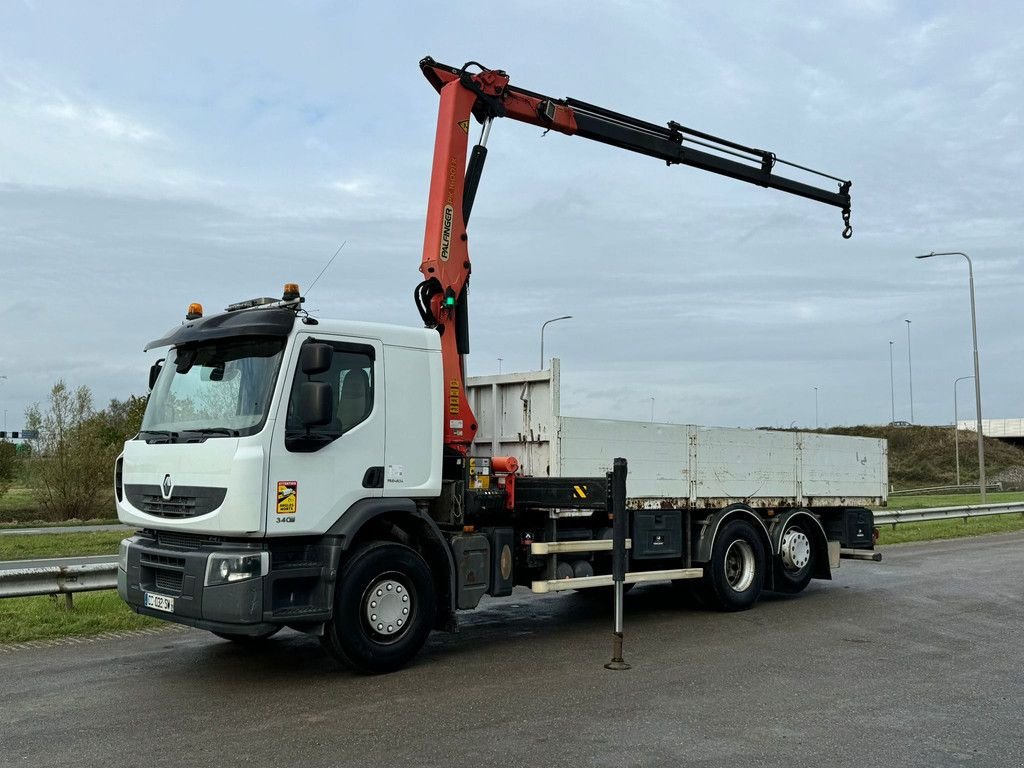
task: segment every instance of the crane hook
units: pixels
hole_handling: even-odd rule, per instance
[[[853,229],[850,220],[851,213],[850,209],[843,209],[842,215],[844,226],[842,233],[842,237],[845,239],[850,239],[853,233]]]

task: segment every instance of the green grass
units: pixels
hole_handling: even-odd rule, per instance
[[[26,487],[16,486],[0,497],[0,528],[50,526],[69,526],[89,524],[102,524],[117,523],[116,514],[114,510],[112,492],[109,506],[104,504],[100,514],[107,514],[106,518],[85,520],[71,519],[62,520],[48,515],[41,508],[38,502],[36,492]]]
[[[988,534],[1012,532],[1024,530],[1024,514],[1011,514],[964,519],[936,521],[917,523],[903,523],[895,526],[887,525],[879,526],[879,537],[878,544],[893,544],[977,536]]]
[[[0,645],[72,636],[83,636],[160,626],[163,622],[135,614],[113,590],[74,594],[72,609],[66,608],[64,595],[17,598],[0,600]]]
[[[981,504],[980,494],[972,494],[909,496],[890,497],[887,509],[892,510],[909,510],[939,507],[954,507]],[[1019,502],[1024,501],[1024,492],[986,493],[986,504],[992,504]]]
[[[11,487],[7,492],[0,497],[0,520],[6,520],[11,516],[19,516],[25,512],[32,509],[36,506],[31,489],[21,487]]]
[[[87,531],[55,534],[0,535],[0,561],[40,558],[52,558],[91,555],[117,554],[119,542],[128,535],[129,531]]]

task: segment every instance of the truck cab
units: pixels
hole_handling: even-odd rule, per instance
[[[440,495],[442,471],[442,379],[439,341],[436,331],[369,323],[319,320],[297,310],[300,301],[262,299],[231,306],[227,312],[203,318],[198,312],[146,348],[168,350],[151,371],[151,393],[140,432],[126,443],[115,469],[118,519],[141,530],[121,545],[119,593],[135,610],[227,634],[262,634],[280,626],[291,610],[299,624],[329,615],[332,578],[347,513],[397,503],[414,507]]]

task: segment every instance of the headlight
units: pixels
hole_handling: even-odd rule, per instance
[[[266,575],[269,569],[269,552],[256,552],[254,553],[214,553],[209,556],[204,585],[209,586],[230,583]]]
[[[120,543],[119,547],[118,562],[118,566],[120,570],[127,572],[128,564],[128,559],[129,539],[123,539]]]

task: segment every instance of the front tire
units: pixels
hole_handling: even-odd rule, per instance
[[[363,674],[378,674],[394,671],[406,665],[421,649],[432,629],[436,608],[436,597],[430,568],[418,552],[401,544],[383,542],[370,545],[354,554],[342,568],[335,591],[334,615],[326,627],[322,642],[327,651],[338,660]]]
[[[706,567],[701,591],[703,600],[711,607],[723,611],[736,611],[748,609],[756,602],[763,589],[766,566],[765,550],[761,539],[751,524],[741,519],[733,519],[724,525],[715,538],[710,561]]]

